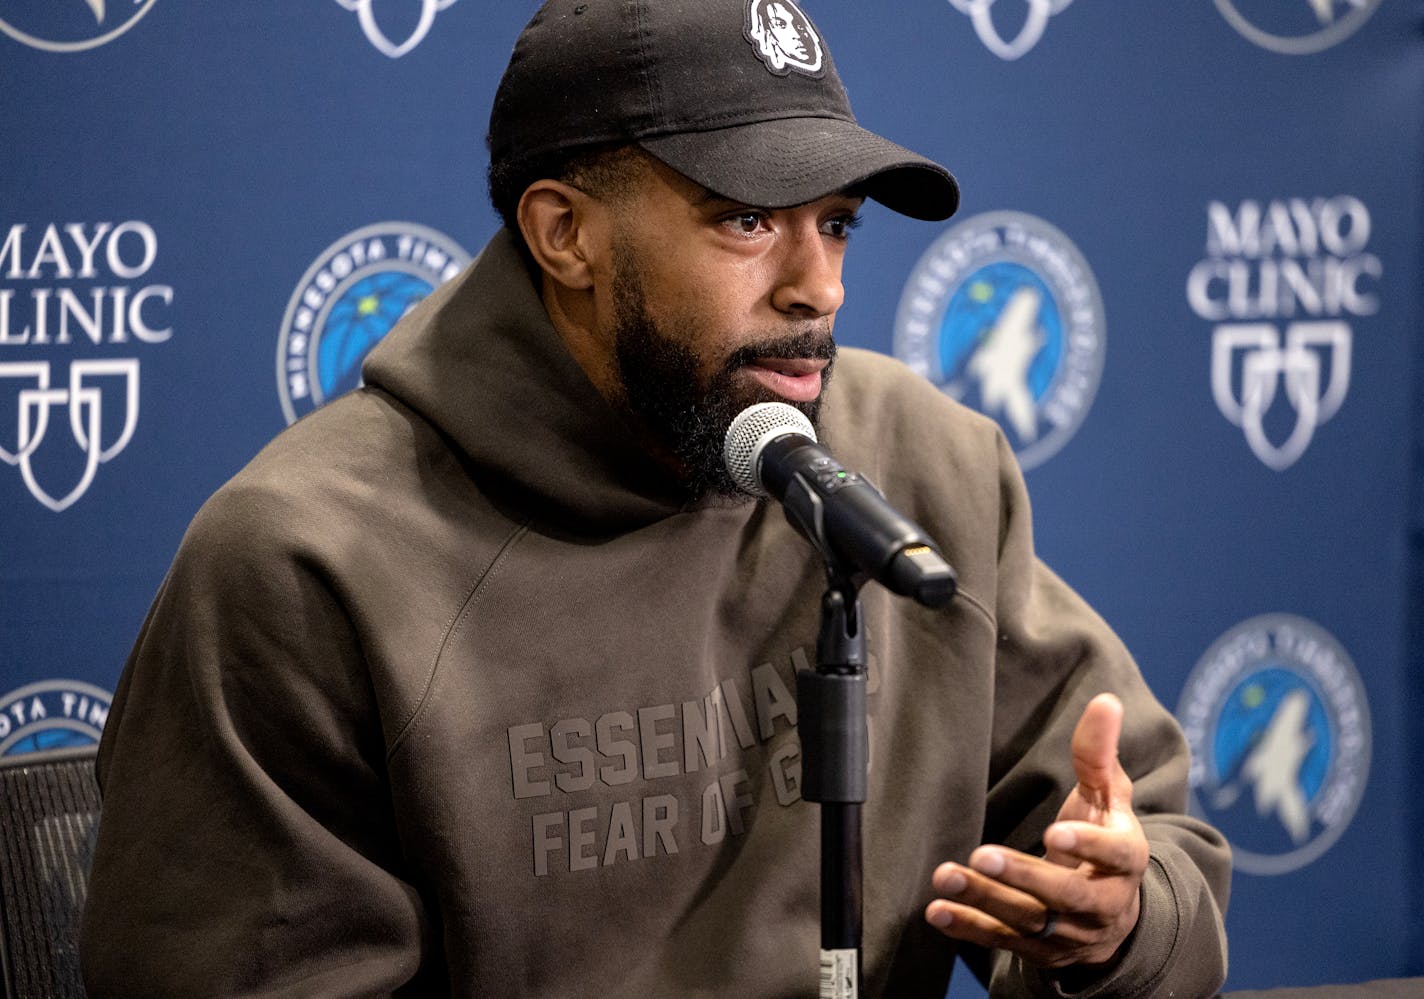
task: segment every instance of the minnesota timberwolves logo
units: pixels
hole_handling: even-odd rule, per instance
[[[36,751],[91,745],[98,742],[110,709],[111,694],[95,685],[76,681],[50,680],[27,685],[0,697],[0,757]]]
[[[330,399],[361,384],[360,367],[365,356],[408,310],[442,283],[454,276],[471,260],[467,252],[443,234],[422,226],[397,221],[364,227],[333,243],[311,266],[300,281],[285,311],[277,353],[277,380],[283,411],[289,423]]]
[[[1215,0],[1217,8],[1232,27],[1249,40],[1263,48],[1283,54],[1312,54],[1342,42],[1360,28],[1379,6],[1380,0]]]
[[[1106,328],[1101,295],[1087,262],[1067,237],[1039,218],[1014,211],[978,215],[950,228],[925,251],[905,286],[896,317],[894,353],[948,394],[1000,421],[1024,470],[1038,466],[1058,452],[1082,424],[1094,398],[1103,366]]]
[[[1190,779],[1194,810],[1217,826],[1231,840],[1235,867],[1257,875],[1285,874],[1315,861],[1338,839],[1355,815],[1367,781],[1371,748],[1370,714],[1363,684],[1349,656],[1330,634],[1308,620],[1288,615],[1267,615],[1246,621],[1227,632],[1211,646],[1189,676],[1177,711],[1191,749]]]
[[[0,4],[0,31],[20,42],[38,49],[54,52],[76,52],[101,46],[127,32],[153,7],[156,0],[11,0]]]

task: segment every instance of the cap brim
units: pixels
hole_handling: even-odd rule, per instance
[[[959,203],[959,188],[953,176],[944,167],[860,127],[857,123],[836,118],[783,118],[710,130],[640,138],[638,144],[669,166],[716,194],[756,207],[781,208],[808,203],[838,191],[855,190],[906,216],[938,222],[951,217]]]

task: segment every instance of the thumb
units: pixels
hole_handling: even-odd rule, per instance
[[[1124,803],[1118,800],[1124,774],[1118,762],[1118,747],[1124,711],[1121,701],[1114,694],[1102,693],[1093,698],[1086,707],[1075,729],[1071,744],[1072,759],[1080,794],[1091,805],[1106,810]],[[1131,784],[1126,784],[1129,801]]]

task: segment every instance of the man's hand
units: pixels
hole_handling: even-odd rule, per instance
[[[1116,759],[1124,709],[1112,694],[1100,694],[1087,705],[1072,738],[1072,759],[1078,783],[1043,836],[1047,854],[1042,859],[999,846],[981,846],[970,855],[968,867],[948,862],[935,869],[932,886],[943,896],[927,906],[926,919],[950,937],[982,946],[1013,951],[1039,966],[1099,965],[1111,962],[1136,925],[1139,913],[1139,887],[1148,859],[1148,843],[1132,809],[1132,782]]]

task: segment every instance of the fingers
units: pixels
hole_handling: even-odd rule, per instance
[[[1072,735],[1071,756],[1077,783],[1058,813],[1058,820],[1044,832],[1045,857],[1035,857],[1001,846],[979,847],[966,865],[946,863],[934,872],[932,885],[941,896],[925,907],[926,920],[949,936],[989,948],[1008,949],[1039,965],[1058,967],[1079,963],[1094,964],[1110,960],[1129,936],[1140,914],[1139,889],[1150,851],[1141,826],[1132,810],[1132,782],[1117,760],[1123,722],[1123,705],[1115,695],[1101,694],[1089,701]]]
[[[1110,786],[1117,769],[1118,743],[1122,726],[1123,708],[1120,701],[1112,694],[1100,694],[1088,703],[1076,727],[1071,742],[1071,751],[1074,768],[1080,783],[1093,788],[1107,790]]]
[[[1071,742],[1071,754],[1080,792],[1091,806],[1104,810],[1125,805],[1120,799],[1125,792],[1130,802],[1131,784],[1118,761],[1118,746],[1122,728],[1123,706],[1115,695],[1104,693],[1093,698],[1086,707],[1075,729]]]
[[[1045,905],[1031,894],[999,883],[973,869],[956,864],[944,864],[934,873],[933,886],[943,897],[948,907],[941,910],[952,915],[955,920],[965,925],[977,926],[985,932],[1002,932],[1025,936],[1036,933],[1044,924]]]
[[[1045,832],[1045,843],[1056,857],[1091,865],[1094,876],[1141,876],[1147,865],[1149,849],[1145,839],[1139,832],[1140,827],[1131,815],[1118,812],[1109,826],[1103,826],[1087,822],[1058,822]]]
[[[949,897],[932,901],[924,911],[927,921],[947,935],[989,949],[1007,949],[1030,955],[1041,963],[1051,963],[1052,951],[1063,949],[1067,938],[1056,938],[1060,928],[1059,918],[1040,903],[1023,893],[985,891],[971,871],[944,864],[935,876],[936,887]]]
[[[1061,913],[1041,907],[1035,929],[1014,928],[972,907],[940,899],[931,902],[925,912],[926,920],[947,936],[991,950],[1011,951],[1042,967],[1061,968],[1076,965],[1103,965],[1115,957],[1137,917],[1135,895],[1133,910],[1128,916],[1127,931],[1117,933],[1111,928],[1091,929],[1071,921]]]
[[[944,863],[935,873],[932,884],[946,899],[973,907],[1026,935],[1042,927],[1045,908],[1071,916],[1073,922],[1096,927],[1112,922],[1135,890],[1147,862],[1146,843],[1120,832],[1114,834],[1088,824],[1075,824],[1077,828],[1065,829],[1065,838],[1071,834],[1075,844],[1070,852],[1083,862],[1079,867],[1066,867],[1001,847],[981,847],[970,856],[968,866]]]
[[[1062,967],[1082,961],[1083,944],[1064,935],[1070,928],[1064,927],[1054,914],[1040,910],[1038,931],[1019,931],[973,908],[942,900],[934,900],[925,911],[926,920],[948,936],[990,950],[1007,950],[1022,954],[1037,964],[1048,967]],[[1048,931],[1039,936],[1039,931]]]
[[[934,875],[935,887],[948,897],[932,901],[925,910],[925,919],[948,936],[989,949],[1012,950],[1043,966],[1061,966],[1079,962],[1092,946],[1100,932],[1053,910],[1031,895],[995,882],[971,869],[945,863]]]
[[[927,920],[949,936],[983,946],[1013,950],[1040,964],[1051,966],[1106,960],[1126,936],[1137,919],[1137,887],[1146,864],[1145,841],[1140,856],[1132,836],[1082,823],[1061,823],[1051,828],[1060,833],[1066,848],[1083,861],[1077,868],[1064,867],[1002,847],[981,847],[971,855],[969,865],[945,863],[934,872],[933,886],[943,897],[929,903],[925,912]]]

